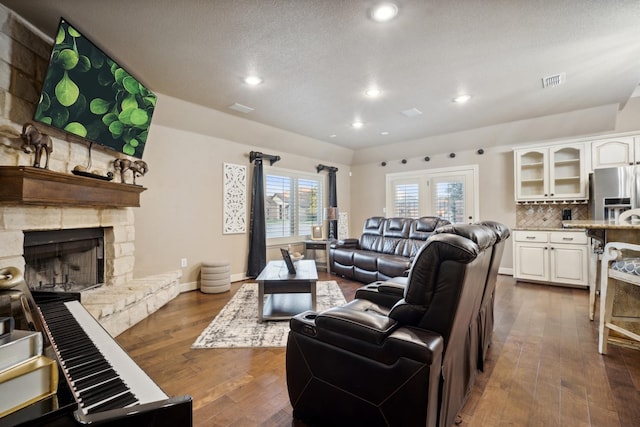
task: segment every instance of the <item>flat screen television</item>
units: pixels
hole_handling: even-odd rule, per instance
[[[61,17],[41,93],[33,120],[84,138],[90,141],[131,156],[142,158],[157,97],[141,83],[65,20]]]

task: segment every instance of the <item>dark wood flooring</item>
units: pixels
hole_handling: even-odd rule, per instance
[[[461,426],[640,426],[640,351],[613,345],[609,345],[609,354],[602,356],[597,353],[597,322],[588,321],[588,292],[584,290],[517,282],[507,276],[499,276],[495,311],[496,325],[485,372],[480,374],[469,399],[460,414]],[[182,294],[148,318],[118,336],[117,340],[140,366],[170,395],[190,394],[193,399],[194,426],[304,426],[293,419],[285,381],[285,349],[221,349],[191,350],[190,345],[242,284],[233,283],[231,292],[220,294],[205,294],[195,291]],[[361,284],[320,273],[320,280],[337,280],[349,302]]]

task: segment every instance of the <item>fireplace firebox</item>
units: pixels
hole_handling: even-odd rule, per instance
[[[26,262],[25,275],[26,282],[33,291],[69,292],[79,292],[100,286],[104,283],[105,259],[104,252],[104,228],[73,229],[38,231],[24,231],[24,257]]]

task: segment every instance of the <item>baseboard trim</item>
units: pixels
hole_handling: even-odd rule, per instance
[[[231,274],[230,278],[232,283],[233,282],[242,281],[248,279],[248,278],[246,275],[246,273],[237,273],[235,274]]]
[[[498,273],[504,275],[513,276],[513,268],[500,267]]]
[[[197,281],[193,282],[181,283],[179,287],[179,292],[181,293],[188,292],[190,291],[199,289],[199,285]]]

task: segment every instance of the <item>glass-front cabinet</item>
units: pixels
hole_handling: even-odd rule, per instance
[[[539,200],[548,196],[548,149],[541,149],[539,150],[533,149],[531,150],[522,150],[516,151],[515,161],[516,167],[516,175],[515,180],[517,188],[516,191],[516,200]]]
[[[586,200],[588,196],[588,180],[585,166],[584,143],[541,148],[521,149],[515,151],[515,180],[516,190],[515,195],[516,201],[580,200]]]

